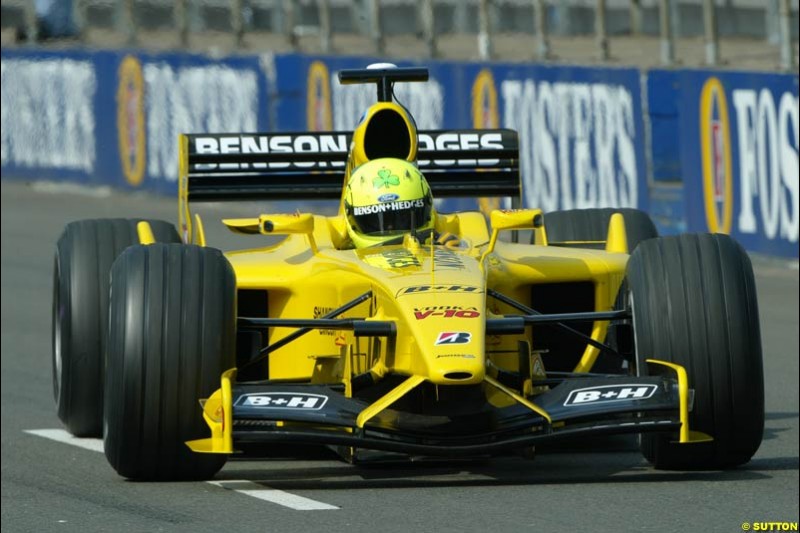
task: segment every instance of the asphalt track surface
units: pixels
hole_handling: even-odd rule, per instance
[[[118,478],[101,453],[34,435],[25,430],[59,429],[52,393],[50,329],[53,246],[66,222],[86,217],[142,216],[175,220],[176,202],[165,198],[117,194],[95,195],[48,186],[2,182],[2,531],[132,531],[260,531],[275,532],[418,531],[422,532],[507,531],[743,531],[742,523],[767,522],[794,522],[798,521],[798,269],[785,264],[757,261],[756,274],[760,302],[766,379],[766,428],[764,442],[753,460],[744,467],[724,472],[661,472],[652,469],[642,458],[629,438],[607,441],[601,450],[583,447],[541,453],[533,460],[515,456],[474,463],[446,462],[356,467],[342,462],[323,450],[280,449],[259,461],[230,461],[217,477],[224,487],[207,483],[136,483]],[[248,242],[227,240],[224,229],[210,223],[226,211],[211,206],[205,219],[211,245],[226,238],[226,248]],[[288,507],[295,500],[306,506],[326,509],[298,510]],[[232,489],[259,489],[250,493]]]

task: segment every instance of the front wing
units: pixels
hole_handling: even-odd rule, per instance
[[[608,434],[654,432],[674,433],[682,443],[709,438],[688,431],[690,392],[686,386],[685,372],[677,372],[677,377],[594,376],[569,378],[534,398],[523,398],[505,389],[517,402],[500,408],[486,401],[478,410],[453,413],[416,414],[393,409],[391,403],[422,380],[411,377],[405,383],[406,391],[369,403],[345,396],[340,388],[322,385],[263,383],[232,383],[233,370],[223,374],[222,387],[204,404],[204,415],[213,437],[187,442],[193,451],[209,453],[233,453],[237,444],[289,442],[347,446],[356,448],[435,456],[465,456],[499,452],[550,441]]]

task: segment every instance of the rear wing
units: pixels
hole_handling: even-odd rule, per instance
[[[350,132],[189,134],[180,136],[179,172],[180,218],[185,240],[191,227],[191,216],[187,203],[196,201],[311,199],[341,199],[352,136]],[[486,130],[445,130],[419,131],[417,163],[430,185],[435,197],[512,197],[514,204],[518,204],[521,192],[518,137],[515,131],[507,129]]]

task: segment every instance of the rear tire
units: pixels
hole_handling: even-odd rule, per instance
[[[146,480],[195,480],[211,478],[226,462],[225,455],[193,453],[184,442],[209,436],[209,430],[203,419],[199,400],[208,397],[220,387],[221,373],[235,366],[235,276],[231,265],[219,250],[190,245],[155,245],[135,246],[125,251],[115,263],[112,272],[109,345],[106,377],[104,442],[106,457],[119,474],[128,478]]]
[[[117,256],[130,245],[138,243],[137,224],[140,220],[114,219],[97,219],[73,222],[67,225],[57,244],[54,265],[52,338],[53,388],[58,415],[70,433],[78,437],[98,437],[102,435],[103,384],[103,364],[107,333],[109,274],[113,263]],[[154,220],[149,222],[157,240],[161,242],[181,242],[175,228],[167,222]]]
[[[633,251],[640,242],[652,238],[658,237],[658,231],[648,214],[641,210],[629,208],[590,208],[547,212],[544,217],[548,241],[554,242],[575,241],[605,241],[607,237],[608,226],[611,217],[615,212],[623,215],[625,223],[629,252]]]
[[[690,415],[690,429],[704,432],[715,438],[711,443],[677,444],[673,435],[642,434],[641,445],[644,456],[659,469],[714,469],[734,467],[749,462],[761,443],[764,424],[764,389],[759,319],[752,265],[745,251],[730,236],[705,234],[658,238],[642,243],[633,254],[628,265],[628,278],[633,306],[637,367],[640,374],[646,374],[645,358],[661,359],[679,364],[687,368],[689,387],[695,390],[694,407]]]

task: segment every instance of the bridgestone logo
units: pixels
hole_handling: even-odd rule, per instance
[[[370,205],[366,206],[354,207],[354,215],[357,216],[369,214],[381,213],[389,211],[393,211],[424,207],[424,202],[421,198],[417,200],[409,201],[400,201]]]
[[[625,384],[621,385],[610,385],[579,389],[574,390],[570,392],[564,404],[566,406],[571,406],[626,401],[633,401],[651,398],[657,390],[657,386],[652,384]]]
[[[441,332],[437,338],[435,345],[460,344],[469,344],[471,340],[471,334],[468,332]]]
[[[320,410],[326,403],[329,397],[322,395],[314,394],[292,393],[255,393],[243,395],[239,397],[236,402],[237,406],[274,409],[315,410]]]

